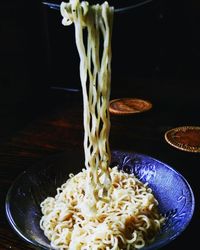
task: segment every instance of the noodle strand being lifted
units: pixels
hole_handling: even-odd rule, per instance
[[[84,208],[86,214],[96,213],[95,205],[98,198],[104,196],[109,188],[110,182],[109,166],[110,162],[109,136],[110,122],[108,109],[110,93],[111,63],[111,36],[112,30],[113,8],[109,6],[107,2],[101,5],[89,6],[88,2],[80,2],[75,0],[68,3],[61,3],[61,13],[63,17],[62,23],[65,25],[69,25],[73,22],[75,26],[75,33],[76,43],[80,58],[80,74],[82,86],[84,111],[84,129],[85,133],[84,137],[85,165],[88,170],[88,184],[85,196],[85,204]],[[100,40],[102,34],[103,46],[102,56],[100,58]],[[84,33],[85,29],[87,33],[87,37],[86,46],[84,46]]]
[[[83,95],[84,125],[84,133],[85,169],[74,177],[72,174],[67,182],[57,189],[57,194],[55,198],[49,197],[42,202],[41,205],[43,216],[40,223],[41,227],[55,249],[84,250],[98,250],[139,249],[154,239],[156,233],[159,231],[162,219],[157,210],[157,201],[154,197],[150,188],[140,182],[135,176],[124,173],[118,171],[116,167],[112,169],[109,168],[111,158],[110,154],[109,141],[110,120],[108,109],[109,105],[111,74],[111,41],[113,17],[114,9],[105,2],[101,5],[89,5],[87,1],[71,0],[68,3],[62,2],[61,7],[62,21],[63,25],[70,25],[74,22],[76,43],[80,58],[80,75]]]

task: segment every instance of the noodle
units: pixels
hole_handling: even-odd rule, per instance
[[[80,74],[83,94],[84,128],[85,133],[84,137],[85,165],[88,170],[88,184],[86,188],[85,203],[85,213],[95,213],[96,201],[103,196],[105,196],[110,184],[110,176],[108,168],[110,161],[110,156],[109,139],[110,121],[108,108],[110,95],[111,61],[111,36],[112,30],[113,8],[106,2],[101,5],[89,6],[88,2],[80,2],[77,0],[72,0],[68,3],[61,3],[61,13],[63,17],[62,23],[65,25],[69,25],[73,22],[75,26],[75,35],[77,48],[80,56]],[[87,42],[85,47],[84,45],[84,29],[86,29],[87,35]],[[101,37],[103,41],[102,53],[101,54],[100,41]],[[102,182],[99,181],[101,176]],[[96,170],[100,168],[100,172]]]
[[[157,208],[157,201],[152,194],[152,190],[142,183],[134,176],[123,172],[119,172],[117,167],[110,169],[111,185],[108,194],[110,198],[109,202],[99,199],[96,204],[97,210],[95,216],[91,217],[82,214],[81,207],[84,202],[84,194],[87,183],[87,170],[83,169],[81,172],[67,180],[61,187],[57,189],[57,194],[55,198],[49,197],[42,202],[41,205],[43,216],[40,223],[41,227],[55,249],[65,249],[74,250],[78,249],[85,250],[97,250],[110,249],[114,250],[125,249],[138,249],[153,241],[156,234],[160,229],[163,220],[158,213]]]
[[[55,249],[84,250],[103,250],[138,249],[144,246],[152,241],[159,230],[163,220],[157,210],[158,203],[153,195],[151,190],[146,184],[142,184],[135,176],[120,172],[115,168],[109,168],[111,158],[109,144],[110,119],[108,109],[110,93],[111,71],[111,41],[113,17],[114,9],[105,2],[101,5],[89,5],[87,1],[71,0],[68,3],[62,2],[61,7],[62,21],[63,25],[70,25],[74,22],[76,43],[80,58],[80,74],[83,96],[84,138],[85,164],[85,169],[75,176],[71,175],[67,182],[57,189],[57,194],[55,198],[51,197],[46,198],[41,204],[41,207],[43,215],[40,222],[40,226]]]

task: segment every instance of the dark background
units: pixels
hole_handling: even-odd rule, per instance
[[[112,85],[112,97],[116,96],[116,90],[127,89],[130,96],[141,97],[146,97],[156,102],[159,98],[168,106],[171,102],[175,105],[182,99],[187,99],[186,106],[199,105],[199,77],[200,41],[200,4],[198,0],[156,0],[152,3],[127,13],[115,15],[113,32]],[[59,12],[49,9],[41,4],[42,1],[28,0],[9,1],[1,0],[0,7],[0,114],[2,118],[1,125],[5,135],[25,123],[27,119],[41,112],[42,108],[55,103],[60,99],[58,91],[52,90],[52,86],[76,88],[80,89],[79,70],[79,58],[75,47],[73,26],[67,27],[62,26]],[[60,1],[53,1],[60,4]],[[188,107],[193,110],[193,106]]]
[[[174,102],[175,106],[179,100],[185,98],[189,101],[185,104],[190,106],[191,100],[195,101],[192,105],[199,105],[199,77],[200,41],[200,4],[198,0],[156,0],[152,3],[127,13],[115,15],[113,33],[112,83],[112,96],[114,97],[117,89],[129,89],[128,93],[132,96],[139,97],[146,97],[156,102],[159,98],[167,105]],[[25,123],[27,119],[41,112],[42,108],[56,103],[59,99],[57,91],[50,90],[52,86],[75,88],[80,89],[79,70],[79,58],[75,47],[73,26],[65,27],[61,25],[61,15],[56,10],[50,10],[42,5],[42,1],[28,0],[9,1],[1,0],[0,7],[0,114],[2,118],[1,124],[4,136]],[[60,4],[60,1],[53,1]],[[193,106],[188,108],[193,109]]]
[[[75,46],[73,26],[65,27],[61,24],[61,14],[42,5],[42,1],[32,0],[0,0],[0,167],[1,171],[0,176],[1,202],[0,249],[28,249],[24,242],[13,233],[7,222],[4,212],[5,196],[9,187],[19,173],[43,157],[66,149],[71,146],[82,147],[82,111],[80,105],[81,95],[79,73],[79,57]],[[199,110],[200,106],[199,88],[200,80],[199,68],[200,50],[200,0],[155,0],[150,4],[136,9],[125,14],[115,15],[114,21],[112,47],[113,54],[112,63],[112,83],[111,98],[126,97],[137,97],[150,100],[153,104],[153,109],[144,115],[125,117],[112,117],[111,144],[117,147],[144,153],[151,155],[169,164],[182,173],[192,186],[196,200],[196,211],[191,225],[183,235],[168,248],[177,249],[180,245],[189,243],[188,239],[198,244],[198,238],[196,228],[199,223],[199,177],[196,172],[199,161],[199,155],[174,149],[164,141],[164,132],[176,126],[193,125],[200,126]],[[78,89],[78,92],[59,90],[54,87],[73,88]]]

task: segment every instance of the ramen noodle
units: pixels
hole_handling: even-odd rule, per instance
[[[112,28],[114,8],[109,6],[106,1],[101,5],[89,5],[87,1],[71,0],[68,3],[62,2],[61,7],[62,21],[63,25],[69,25],[74,23],[76,44],[80,58],[80,76],[81,80],[83,97],[84,139],[85,167],[81,172],[76,175],[71,174],[67,182],[57,189],[57,195],[54,197],[48,197],[41,203],[41,207],[43,215],[40,222],[41,227],[55,249],[84,250],[102,250],[139,249],[152,241],[159,230],[163,220],[157,210],[158,203],[152,193],[151,189],[145,184],[143,184],[134,176],[117,170],[117,167],[109,168],[111,158],[109,144],[110,117],[109,116],[109,104],[111,76],[111,44]]]

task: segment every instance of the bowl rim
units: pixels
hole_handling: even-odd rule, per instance
[[[15,185],[17,184],[20,179],[28,173],[29,172],[25,170],[17,176],[15,180],[13,182],[8,190],[5,201],[5,208],[7,220],[14,232],[15,232],[26,242],[32,245],[32,246],[41,247],[39,248],[48,250],[52,248],[47,248],[43,245],[34,240],[31,240],[23,234],[23,232],[15,222],[14,218],[13,217],[11,212],[9,199],[11,194],[14,189]],[[30,170],[34,169],[33,168],[32,165],[29,169]]]

